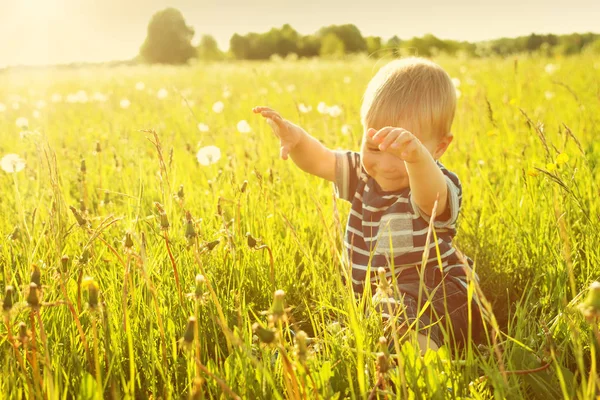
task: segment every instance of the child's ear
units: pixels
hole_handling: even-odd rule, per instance
[[[440,158],[445,152],[452,141],[453,139],[453,135],[451,132],[446,135],[440,139],[433,155],[436,160]]]

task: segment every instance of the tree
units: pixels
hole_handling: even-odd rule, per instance
[[[230,42],[230,50],[236,59],[247,59],[249,51],[249,41],[246,36],[242,36],[236,33],[231,37]]]
[[[359,29],[354,24],[347,24],[343,25],[333,25],[320,29],[320,36],[324,39],[330,34],[334,34],[343,42],[345,51],[349,53],[365,52],[367,49],[367,44]],[[327,39],[330,41],[333,39]]]
[[[380,50],[382,47],[382,42],[381,37],[377,36],[370,36],[365,38],[365,39],[367,46],[367,51],[369,55],[377,54]]]
[[[196,51],[192,45],[191,41],[194,35],[194,30],[190,26],[186,25],[184,18],[180,11],[174,8],[168,8],[154,14],[149,23],[147,32],[147,36],[140,50],[140,54],[146,62],[153,63],[181,64],[186,62],[191,58],[195,56]]]
[[[223,55],[218,46],[217,42],[213,36],[209,35],[203,35],[201,38],[200,43],[197,50],[199,59],[204,60],[219,60],[223,58]]]
[[[321,42],[320,53],[321,56],[340,56],[344,55],[346,49],[344,43],[336,34],[332,33],[328,33],[328,34],[324,36]]]

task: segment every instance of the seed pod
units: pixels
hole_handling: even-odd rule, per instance
[[[34,308],[38,308],[40,305],[39,290],[38,286],[34,283],[32,281],[29,286],[29,292],[26,300],[30,307]]]
[[[221,242],[219,240],[215,240],[207,243],[206,246],[210,252],[211,251]]]
[[[296,333],[295,339],[296,345],[296,354],[299,360],[303,363],[307,360],[308,350],[307,342],[308,336],[304,331],[300,330],[300,331]]]
[[[255,248],[257,245],[257,240],[251,236],[250,232],[247,232],[246,237],[247,235],[247,243],[250,248]]]
[[[88,283],[87,281],[88,291],[88,304],[90,308],[90,309],[94,311],[98,309],[99,303],[99,289],[97,283],[92,279],[94,278],[89,278]]]
[[[177,197],[181,200],[184,200],[185,196],[184,190],[184,186],[182,185],[181,184],[177,193]]]
[[[91,257],[90,251],[87,247],[83,249],[83,250],[80,257],[79,256],[78,262],[83,265],[87,264],[89,261]]]
[[[381,353],[386,354],[384,355],[389,356],[389,350],[386,337],[381,336],[378,341],[379,348]]]
[[[285,298],[285,292],[282,290],[277,290],[274,294],[274,300],[270,311],[271,313],[273,323],[277,323],[279,321],[286,321]]]
[[[107,191],[105,191],[104,195],[104,199],[103,201],[105,205],[109,204],[111,202],[109,192]]]
[[[383,267],[379,267],[377,271],[378,273],[379,281],[377,291],[381,294],[386,296],[390,294],[391,293],[391,289],[386,277],[386,272],[384,268]]]
[[[69,206],[69,208],[73,214],[77,221],[79,226],[82,227],[84,227],[88,225],[88,222],[75,207],[71,206]]]
[[[33,263],[32,268],[32,272],[30,278],[30,282],[34,283],[39,287],[41,287],[41,271],[38,265]]]
[[[379,372],[379,373],[384,374],[389,371],[390,367],[388,358],[385,354],[380,352],[377,356],[377,368]]]
[[[267,328],[263,328],[259,323],[255,323],[254,325],[253,323],[253,332],[255,333],[262,343],[269,344],[274,342],[276,336],[275,334],[275,330]]]
[[[245,192],[248,184],[248,182],[249,181],[245,180],[244,181],[242,184],[240,188],[240,192],[243,193]]]
[[[204,294],[204,287],[206,283],[206,281],[205,277],[201,274],[197,274],[195,280],[196,286],[195,290],[195,294],[196,298],[201,298]]]
[[[16,241],[20,239],[20,230],[18,226],[15,226],[14,230],[9,234],[8,239],[14,241]]]
[[[24,344],[28,343],[29,337],[29,333],[27,327],[27,326],[24,322],[20,322],[18,325],[19,335],[19,341]]]
[[[193,244],[194,239],[197,237],[197,234],[193,223],[191,214],[187,210],[186,212],[186,225],[185,236],[188,241],[189,245]]]
[[[101,145],[99,141],[96,142],[95,152],[97,153],[101,153],[102,150]]]
[[[168,218],[168,217],[163,207],[160,203],[156,202],[154,204],[158,211],[160,218],[160,224],[161,230],[165,231],[169,229],[170,228],[170,224]]]
[[[86,174],[87,170],[86,163],[85,159],[81,159],[80,166],[80,171],[82,174]]]
[[[69,259],[68,255],[63,255],[61,258],[61,271],[63,274],[68,272],[69,267],[70,263],[70,259]]]
[[[197,320],[195,316],[190,316],[188,320],[187,326],[182,338],[183,342],[184,345],[191,346],[194,340],[195,336],[195,328]]]
[[[13,286],[9,285],[7,285],[5,291],[5,296],[3,302],[3,309],[5,312],[9,312],[12,308],[14,304],[14,290]]]
[[[126,232],[124,242],[124,246],[127,250],[131,250],[134,245],[131,232]]]

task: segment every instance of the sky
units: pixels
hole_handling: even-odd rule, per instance
[[[504,37],[512,37],[530,34],[588,32],[600,33],[600,0],[508,0],[498,1],[474,0],[329,0],[303,0],[299,1],[275,0],[0,0],[0,67],[10,65],[40,65],[75,62],[96,62],[131,59],[137,54],[146,36],[148,23],[153,13],[168,7],[175,7],[182,12],[186,21],[196,32],[193,43],[197,43],[202,34],[211,34],[216,38],[222,50],[226,50],[232,33],[263,32],[287,23],[303,34],[313,33],[323,26],[334,24],[354,23],[364,35],[376,35],[388,39],[395,35],[405,39],[431,33],[443,39],[478,41]]]

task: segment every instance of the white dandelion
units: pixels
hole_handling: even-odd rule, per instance
[[[225,89],[222,94],[223,98],[227,99],[227,98],[231,97],[231,91],[227,89]]]
[[[8,173],[14,173],[19,172],[25,168],[25,160],[20,157],[19,155],[15,154],[6,154],[0,161],[0,165],[1,169]]]
[[[328,113],[330,116],[335,118],[340,116],[342,114],[342,110],[340,106],[336,105],[334,105],[330,107],[329,106]]]
[[[341,133],[346,136],[351,134],[351,130],[352,130],[350,125],[346,124],[344,124],[341,128]]]
[[[555,94],[553,92],[549,91],[545,91],[545,98],[548,100],[550,100],[555,97]]]
[[[5,112],[7,108],[6,107],[3,103],[0,103],[0,112]]]
[[[100,92],[95,92],[92,97],[92,100],[99,102],[106,102],[108,98],[107,96]]]
[[[163,99],[164,99],[168,96],[168,92],[165,88],[161,88],[157,93],[157,98],[162,100]]]
[[[40,111],[36,110],[34,110],[32,114],[34,118],[39,119],[41,115]]]
[[[47,104],[46,101],[42,100],[38,100],[35,105],[36,108],[41,110],[41,109],[45,108]]]
[[[198,150],[196,157],[199,163],[204,166],[207,166],[218,161],[221,157],[221,152],[219,148],[213,145],[209,145]]]
[[[145,89],[145,85],[143,81],[142,83],[141,81],[136,83],[135,88],[136,90],[141,91]]]
[[[349,84],[351,82],[351,78],[349,76],[345,76],[343,80],[343,81],[345,84]]]
[[[551,75],[552,74],[558,70],[558,66],[554,64],[550,63],[545,66],[545,71],[546,73]]]
[[[296,90],[296,86],[293,84],[291,84],[287,86],[286,89],[289,92],[294,92]]]
[[[250,133],[252,129],[246,120],[242,120],[238,122],[237,126],[237,130],[241,133]]]
[[[212,107],[213,112],[217,113],[221,113],[224,109],[224,104],[222,101],[218,101],[214,103]]]
[[[54,93],[51,97],[51,101],[54,103],[57,103],[62,101],[62,95],[58,93]]]
[[[87,103],[89,99],[87,93],[83,90],[79,90],[76,94],[77,102],[82,103]]]
[[[455,87],[456,88],[460,87],[461,82],[459,78],[454,77],[453,79],[452,77],[452,82]]]
[[[203,123],[199,123],[198,126],[199,131],[202,132],[208,132],[209,130],[209,126]]]
[[[130,100],[129,100],[125,98],[120,101],[120,107],[124,109],[128,109],[131,104]]]
[[[24,117],[21,117],[17,119],[16,122],[17,127],[21,128],[22,129],[28,129],[29,125],[28,119]]]
[[[309,113],[311,110],[312,112],[312,106],[308,105],[308,106],[303,103],[300,103],[298,106],[299,111],[302,113]]]
[[[329,107],[327,106],[325,102],[319,102],[318,106],[317,107],[317,111],[321,114],[327,114],[328,112]]]

